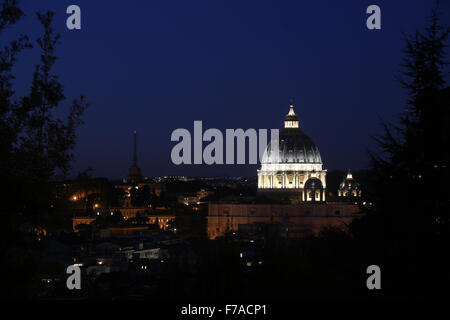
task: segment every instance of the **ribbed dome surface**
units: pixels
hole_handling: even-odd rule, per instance
[[[279,141],[279,157],[277,160],[276,153],[271,153],[271,144],[269,143],[263,156],[262,163],[301,163],[322,164],[321,156],[317,147],[309,136],[308,136],[299,128],[285,128],[280,132]]]

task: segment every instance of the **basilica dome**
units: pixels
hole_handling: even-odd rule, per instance
[[[285,126],[281,131],[279,135],[279,156],[277,160],[277,154],[271,150],[271,143],[269,143],[263,155],[261,163],[299,163],[322,164],[321,156],[317,147],[311,138],[307,135],[299,128],[297,116],[294,114],[293,105],[291,105],[290,110],[285,121]]]
[[[289,112],[286,116],[284,123],[284,128],[280,131],[278,139],[268,144],[261,160],[261,168],[258,172],[258,191],[281,199],[289,198],[292,203],[296,203],[306,201],[325,201],[326,177],[326,172],[323,168],[321,156],[317,147],[311,138],[302,131],[299,125],[299,121],[291,103]]]

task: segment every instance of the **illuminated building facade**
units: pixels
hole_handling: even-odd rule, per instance
[[[300,127],[298,118],[295,113],[293,104],[291,104],[289,112],[286,117],[284,124],[284,128],[280,131],[278,150],[270,144],[267,147],[261,161],[261,168],[258,172],[258,192],[270,196],[275,196],[279,199],[288,199],[291,203],[306,202],[324,202],[326,191],[326,171],[322,167],[322,161],[321,156],[317,147],[310,137],[305,134]]]
[[[207,226],[207,231],[209,239],[215,239],[224,235],[228,232],[239,232],[239,229],[244,226],[249,226],[256,223],[273,224],[281,226],[285,225],[289,225],[289,237],[300,238],[313,235],[317,236],[324,227],[338,228],[344,230],[346,230],[351,221],[355,218],[361,216],[361,212],[358,206],[354,204],[344,203],[328,203],[324,205],[320,203],[308,202],[300,204],[244,204],[222,203],[210,203],[208,207]]]

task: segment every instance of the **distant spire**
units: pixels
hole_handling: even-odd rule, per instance
[[[133,163],[129,169],[129,171],[127,181],[129,183],[136,183],[142,181],[142,178],[141,171],[137,164],[137,133],[135,129],[133,132]]]
[[[134,144],[133,159],[133,165],[136,166],[137,166],[137,133],[135,129],[133,133],[134,140]]]

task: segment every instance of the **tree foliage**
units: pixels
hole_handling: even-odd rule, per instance
[[[3,0],[0,4],[0,33],[2,40],[0,51],[0,176],[2,183],[2,200],[0,204],[0,211],[4,228],[1,233],[1,252],[2,267],[7,270],[1,274],[8,274],[9,281],[4,282],[4,291],[23,296],[32,295],[35,282],[35,269],[29,266],[36,266],[36,253],[32,251],[38,247],[33,241],[34,230],[43,228],[53,213],[51,198],[51,183],[57,173],[67,174],[73,156],[72,151],[76,141],[76,129],[82,122],[81,117],[87,106],[83,96],[66,105],[64,89],[53,69],[57,58],[55,51],[61,37],[55,33],[52,24],[54,12],[36,13],[37,21],[43,29],[43,33],[34,46],[27,35],[17,35],[14,40],[4,43],[3,36],[6,31],[13,33],[13,27],[24,15],[16,0]],[[29,93],[16,93],[15,82],[16,78],[13,72],[22,51],[33,48],[40,51],[40,61],[31,72],[33,75]],[[56,116],[56,110],[66,109],[68,106],[67,116],[63,118]]]
[[[40,51],[40,61],[35,68],[29,93],[18,98],[12,81],[16,79],[12,72],[18,61],[18,56],[23,50],[33,47],[27,36],[21,35],[15,40],[4,46],[0,53],[0,146],[2,155],[0,168],[2,180],[8,185],[8,201],[2,204],[4,211],[22,215],[32,218],[33,223],[37,223],[40,216],[44,215],[50,207],[49,184],[56,173],[67,173],[73,156],[72,151],[76,141],[76,129],[82,122],[81,117],[87,106],[83,96],[70,103],[67,117],[63,119],[56,116],[54,111],[65,107],[63,103],[65,99],[63,86],[52,70],[57,59],[55,50],[60,38],[54,31],[52,24],[54,12],[37,13],[37,18],[44,30],[43,35],[36,40],[37,46]],[[0,32],[18,22],[23,13],[17,5],[17,1],[3,1],[0,17]]]
[[[448,264],[444,262],[444,252],[448,251],[449,229],[448,165],[450,145],[448,137],[450,101],[450,88],[446,88],[446,43],[450,30],[440,22],[438,9],[433,9],[427,28],[422,32],[418,31],[412,36],[404,35],[405,47],[405,54],[399,78],[400,85],[408,91],[407,109],[401,116],[399,126],[383,123],[383,134],[375,138],[379,148],[379,154],[372,154],[373,171],[376,187],[371,199],[376,205],[363,220],[352,223],[352,230],[364,248],[366,261],[379,261],[385,265],[390,283],[394,285],[390,289],[392,294],[411,295],[418,296],[422,295],[444,293],[444,289],[450,282],[445,270]],[[440,277],[441,284],[437,285],[436,278]]]

